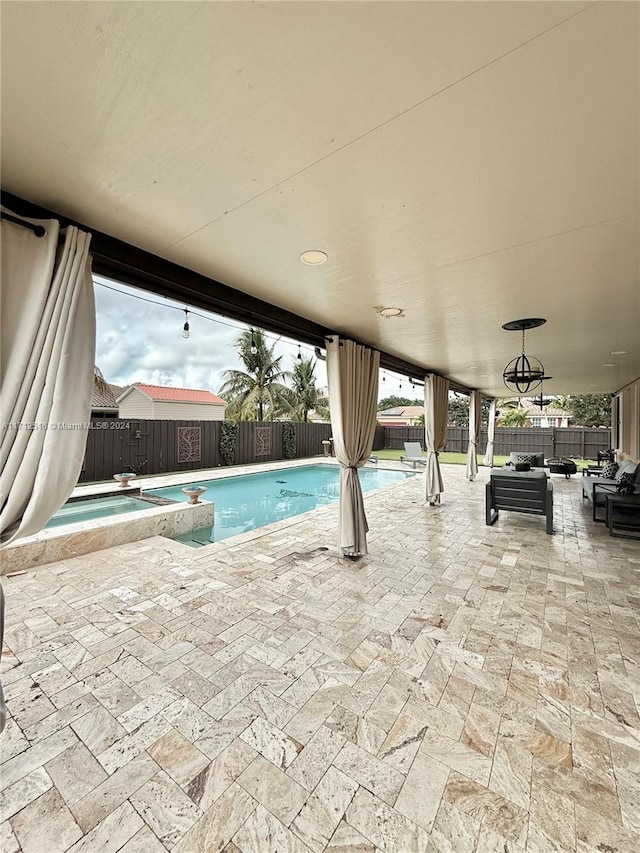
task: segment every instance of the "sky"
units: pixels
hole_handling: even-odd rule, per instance
[[[190,336],[185,340],[182,335],[186,305],[94,275],[97,319],[96,363],[109,383],[125,386],[137,382],[176,387],[207,390],[218,393],[223,383],[223,372],[230,369],[242,369],[235,345],[238,335],[247,327],[235,321],[197,309],[189,314]],[[421,389],[412,389],[408,381],[386,371],[384,383],[380,375],[379,399],[395,394],[412,398],[421,397]],[[283,357],[283,369],[293,370],[298,352],[298,342],[268,334],[268,341],[276,342],[275,353]],[[327,385],[325,363],[318,360],[316,367],[317,386],[321,388]],[[301,351],[306,358],[314,353],[311,347],[302,344]]]

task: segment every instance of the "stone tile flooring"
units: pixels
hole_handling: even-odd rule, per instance
[[[554,477],[557,536],[546,536],[541,518],[504,513],[494,528],[484,526],[484,476],[467,484],[462,467],[445,466],[445,500],[440,508],[424,506],[424,474],[367,497],[371,553],[358,563],[337,558],[334,545],[336,510],[332,506],[270,528],[266,534],[223,542],[195,551],[160,537],[53,564],[5,581],[8,609],[3,668],[10,720],[0,743],[0,847],[4,853],[210,853],[423,851],[631,853],[640,849],[640,543],[611,538],[582,505],[579,480]]]

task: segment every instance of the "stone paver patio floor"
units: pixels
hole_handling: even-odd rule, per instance
[[[268,533],[193,550],[160,537],[52,564],[4,581],[8,603],[2,675],[11,718],[0,742],[0,849],[5,853],[210,853],[299,853],[387,851],[632,853],[640,848],[640,542],[610,538],[582,505],[579,478],[553,477],[557,536],[546,536],[542,518],[503,513],[494,528],[484,526],[484,471],[475,483],[465,482],[463,466],[446,466],[443,506],[424,506],[424,474],[366,497],[371,532],[369,557],[356,562],[338,559],[335,548],[336,507],[328,507],[268,529]]]

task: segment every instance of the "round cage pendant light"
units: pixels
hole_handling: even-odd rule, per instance
[[[526,318],[508,322],[501,327],[506,330],[522,331],[522,354],[510,361],[506,366],[503,372],[503,380],[505,385],[510,391],[514,391],[519,394],[526,394],[538,387],[544,379],[548,379],[544,373],[544,367],[538,358],[525,354],[525,331],[545,324],[547,319],[539,318]]]

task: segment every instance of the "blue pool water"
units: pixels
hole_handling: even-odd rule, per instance
[[[209,528],[179,537],[180,540],[193,545],[222,540],[322,506],[338,500],[339,496],[339,467],[331,465],[311,465],[275,471],[237,476],[197,483],[208,488],[201,498],[215,503],[215,522],[213,530]],[[402,481],[414,474],[406,472],[387,470],[360,469],[359,474],[364,492]],[[188,501],[180,486],[150,490],[150,494],[156,495],[176,501]]]
[[[123,495],[115,495],[110,497],[90,498],[83,500],[70,502],[64,505],[45,525],[45,529],[53,528],[85,521],[94,520],[151,508],[151,503]]]

